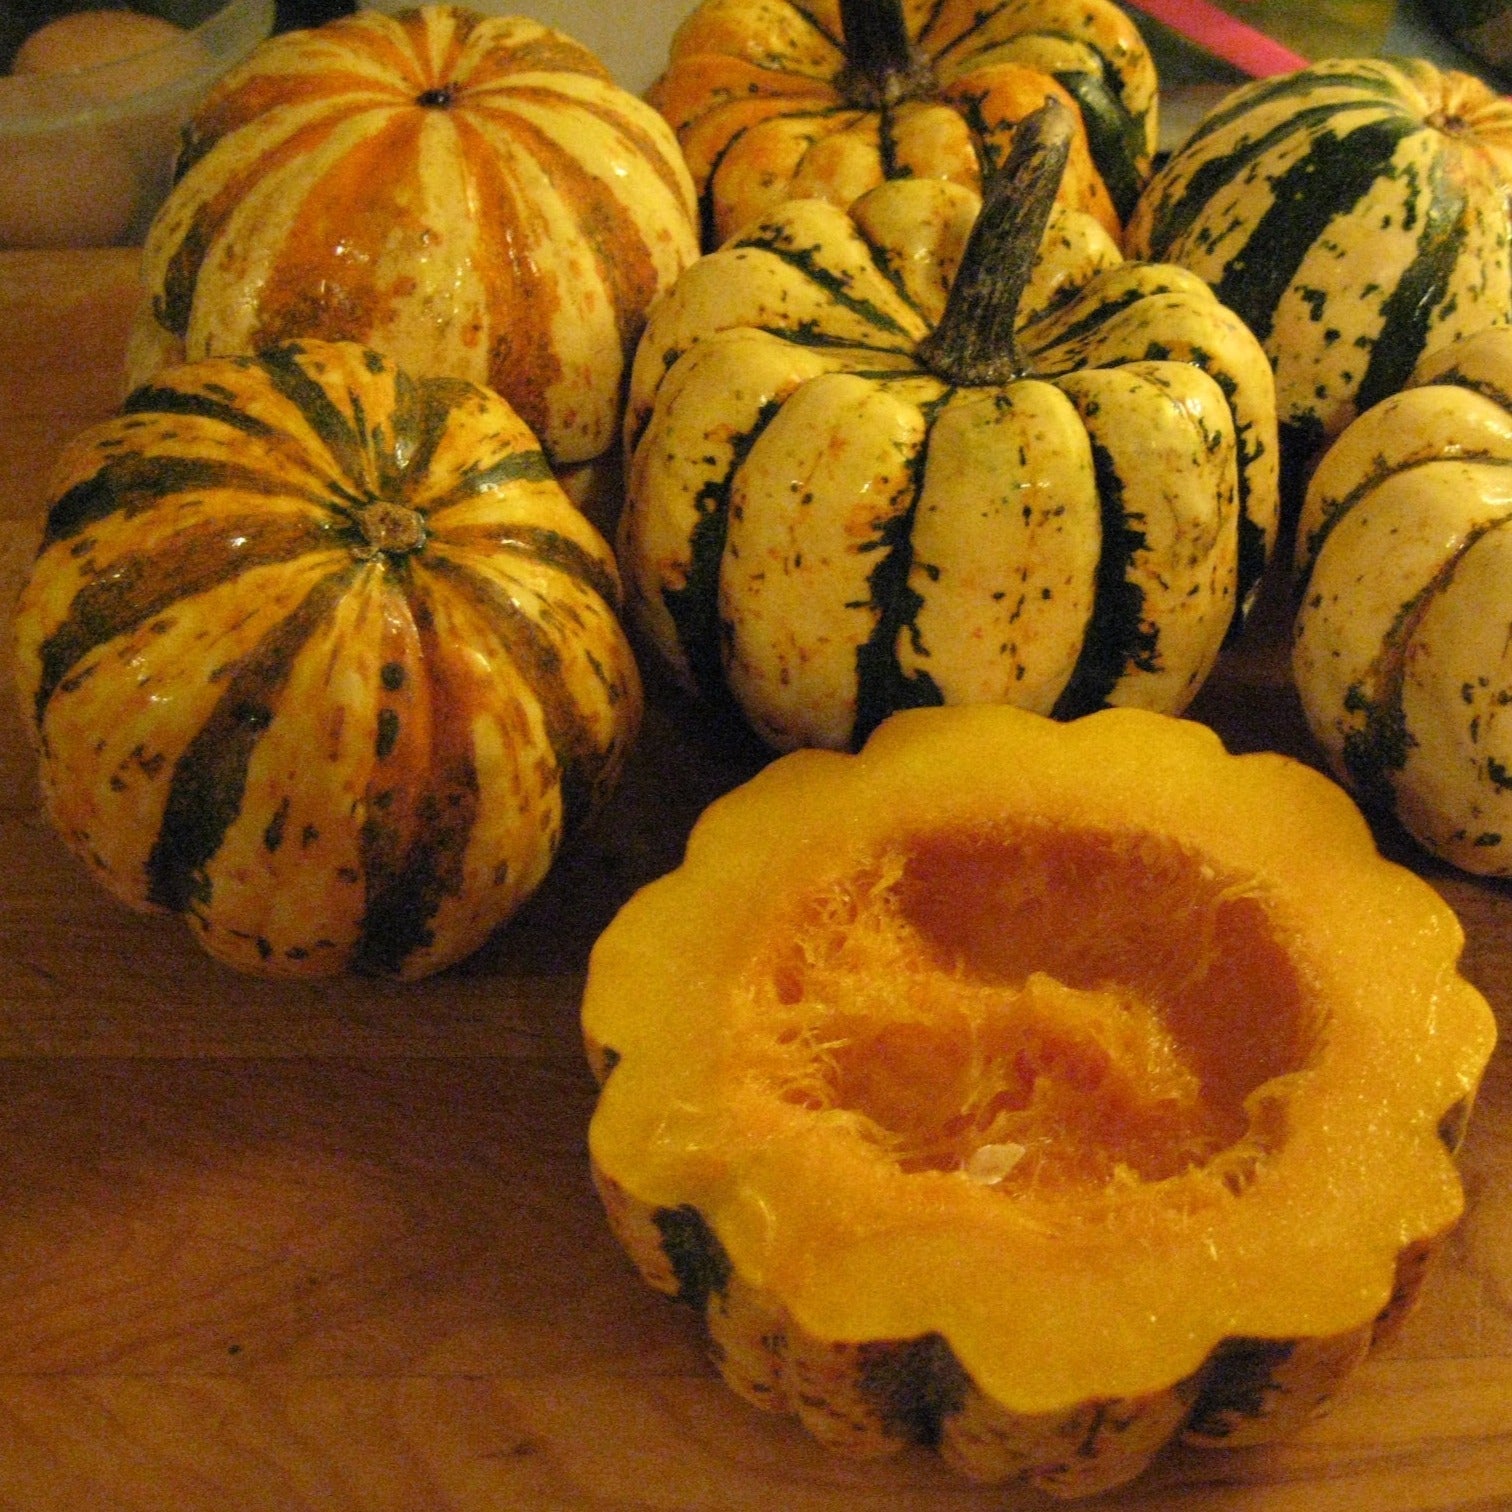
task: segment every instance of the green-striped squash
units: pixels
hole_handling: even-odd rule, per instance
[[[188,126],[176,186],[153,223],[144,249],[142,302],[128,354],[128,388],[169,363],[252,350],[307,336],[358,341],[383,350],[411,372],[463,377],[501,392],[535,431],[573,496],[594,502],[618,488],[617,448],[624,379],[648,304],[697,254],[694,191],[675,137],[657,112],[615,83],[599,60],[572,39],[521,16],[483,16],[464,8],[437,4],[390,16],[373,10],[272,38],[217,84]]]
[[[619,581],[609,548],[554,480],[536,438],[497,394],[455,379],[416,380],[356,344],[307,341],[246,358],[212,358],[166,372],[62,451],[42,542],[16,613],[16,663],[22,706],[38,750],[46,812],[101,884],[132,907],[183,914],[212,955],[255,974],[322,975],[342,969],[418,977],[472,952],[541,882],[562,840],[608,793],[636,730],[642,698],[635,665],[615,614]]]
[[[794,201],[693,266],[654,309],[635,362],[627,421],[628,482],[618,550],[636,623],[685,685],[735,709],[774,747],[856,745],[891,709],[914,704],[1000,701],[1065,716],[1109,702],[1179,710],[1198,689],[1267,551],[1276,513],[1273,381],[1259,344],[1194,275],[1173,267],[1127,264],[1082,216],[1049,216],[1059,159],[1050,142],[1067,113],[1052,104],[1027,121],[979,219],[977,196],[953,184],[925,180],[884,184],[844,211],[821,200]]]
[[[1487,875],[1512,876],[1512,580],[1512,327],[1500,326],[1467,337],[1424,358],[1403,391],[1362,414],[1333,444],[1314,473],[1299,523],[1298,560],[1303,586],[1293,649],[1294,676],[1308,722],[1338,774],[1375,810],[1394,814],[1427,850],[1463,869]]]
[[[1073,110],[1077,130],[1060,194],[1065,205],[1091,213],[1116,236],[1149,173],[1157,138],[1157,79],[1153,59],[1134,21],[1108,0],[705,0],[676,30],[666,70],[647,95],[675,127],[700,193],[706,246],[715,246],[790,198],[821,197],[843,206],[886,179],[939,176],[980,192],[982,173],[1003,163],[1017,123],[1053,96]]]
[[[1126,232],[1128,255],[1168,260],[1199,273],[1260,338],[1274,366],[1284,459],[1302,469],[1354,416],[1402,387],[1423,351],[1512,316],[1512,253],[1509,249],[1509,197],[1512,192],[1512,106],[1475,78],[1415,59],[1341,59],[1242,86],[1214,109],[1148,184]]]

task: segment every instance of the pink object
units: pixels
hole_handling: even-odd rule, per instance
[[[1288,49],[1271,37],[1238,20],[1207,0],[1127,0],[1130,5],[1171,29],[1211,54],[1257,78],[1289,73],[1308,66],[1308,60]]]

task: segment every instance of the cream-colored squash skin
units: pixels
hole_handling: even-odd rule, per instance
[[[624,438],[629,470],[617,545],[633,620],[679,679],[696,692],[723,683],[744,718],[773,747],[848,746],[869,726],[866,658],[892,659],[897,683],[932,686],[944,702],[1007,701],[1048,713],[1067,692],[1084,650],[1105,550],[1102,494],[1113,487],[1134,532],[1124,578],[1142,606],[1142,644],[1122,658],[1105,702],[1180,711],[1211,671],[1240,591],[1242,545],[1250,565],[1268,552],[1275,526],[1275,465],[1269,370],[1255,340],[1183,270],[1122,264],[1112,243],[1089,218],[1060,210],[1049,223],[1019,313],[1027,377],[1004,386],[957,386],[923,366],[916,351],[941,314],[979,203],[966,189],[934,181],[899,181],[870,192],[847,213],[819,200],[794,202],[693,266],[653,308],[633,367]],[[909,560],[901,592],[917,612],[890,628],[878,564],[906,538]],[[711,527],[724,533],[716,567],[709,556]]]
[[[1326,455],[1313,478],[1299,525],[1298,564],[1305,585],[1295,625],[1293,672],[1307,719],[1336,772],[1372,805],[1393,813],[1430,852],[1469,872],[1512,875],[1512,651],[1507,630],[1512,614],[1512,459],[1512,330],[1495,327],[1425,358],[1409,388],[1359,417]]]
[[[1128,224],[1125,246],[1131,255],[1173,262],[1200,274],[1259,335],[1273,363],[1283,440],[1308,462],[1359,413],[1398,389],[1419,356],[1507,316],[1512,289],[1507,187],[1512,173],[1512,107],[1479,79],[1414,58],[1322,60],[1287,76],[1243,84],[1216,106],[1148,183]]]
[[[1450,910],[1420,879],[1380,858],[1358,809],[1322,775],[1274,754],[1229,758],[1208,729],[1137,710],[1111,710],[1063,725],[1003,706],[906,711],[886,721],[856,757],[810,750],[786,756],[701,816],[682,867],[636,894],[594,947],[583,1007],[584,1043],[602,1091],[588,1137],[595,1178],[611,1227],[649,1284],[702,1310],[717,1366],[733,1390],[767,1410],[795,1414],[818,1439],[847,1454],[882,1455],[922,1440],[974,1479],[1023,1481],[1060,1496],[1080,1496],[1127,1482],[1173,1439],[1221,1446],[1263,1442],[1295,1429],[1403,1317],[1464,1201],[1449,1155],[1496,1037],[1491,1009],[1455,968],[1463,937]],[[1198,1198],[1186,1175],[1126,1190],[1082,1220],[1026,1187],[1000,1192],[957,1171],[896,1166],[840,1113],[765,1093],[738,1026],[748,980],[772,938],[787,938],[799,900],[862,867],[896,836],[930,836],[1031,815],[1048,824],[1111,834],[1178,835],[1191,856],[1260,901],[1307,996],[1328,1006],[1323,1032],[1304,1037],[1300,1062],[1245,1105],[1278,1132],[1249,1179]]]

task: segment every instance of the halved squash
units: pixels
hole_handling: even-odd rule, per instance
[[[1488,1004],[1456,969],[1462,935],[1453,913],[1422,880],[1380,857],[1355,804],[1329,778],[1278,754],[1230,756],[1206,727],[1143,711],[1112,709],[1064,725],[1004,705],[911,710],[886,720],[858,755],[805,750],[780,759],[704,813],[681,867],[631,898],[594,947],[583,1009],[585,1039],[602,1091],[589,1133],[593,1167],[613,1228],[648,1282],[703,1308],[722,1375],[751,1401],[796,1414],[823,1442],[864,1455],[925,1441],[974,1478],[1019,1478],[1064,1496],[1126,1482],[1171,1438],[1232,1445],[1275,1437],[1306,1417],[1409,1305],[1464,1200],[1451,1157],[1496,1033]]]

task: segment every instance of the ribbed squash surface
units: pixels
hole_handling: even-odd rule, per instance
[[[573,40],[523,17],[484,17],[460,7],[425,6],[396,17],[370,11],[271,39],[215,87],[189,125],[177,186],[151,228],[144,255],[144,300],[130,350],[128,385],[135,386],[168,362],[253,350],[306,336],[366,342],[416,373],[464,377],[500,391],[526,420],[561,470],[596,462],[617,442],[623,378],[649,303],[697,253],[693,191],[676,141],[656,112],[614,83],[601,63]],[[584,493],[603,479],[577,479]]]
[[[1472,873],[1512,875],[1512,651],[1507,634],[1512,598],[1512,327],[1498,325],[1425,356],[1405,389],[1360,416],[1328,450],[1310,481],[1298,532],[1299,603],[1292,666],[1304,713],[1337,773],[1374,809],[1393,814],[1429,851]]]
[[[648,95],[676,129],[700,193],[706,246],[715,246],[786,199],[815,196],[843,206],[886,179],[939,177],[979,191],[983,173],[1004,161],[1017,123],[1053,96],[1077,112],[1078,133],[1062,194],[1065,205],[1092,214],[1115,236],[1148,174],[1156,139],[1157,84],[1153,60],[1135,24],[1109,0],[901,0],[819,0],[815,5],[776,0],[704,0],[674,35],[668,67]]]
[[[1128,228],[1128,255],[1175,262],[1200,274],[1261,339],[1275,368],[1283,446],[1305,460],[1358,413],[1402,387],[1424,350],[1505,318],[1512,307],[1512,251],[1509,247],[1509,188],[1512,184],[1512,106],[1476,78],[1414,59],[1340,59],[1244,86],[1215,108],[1148,184]]]
[[[1092,1492],[1131,1479],[1167,1441],[1234,1445],[1268,1440],[1300,1424],[1404,1313],[1464,1200],[1450,1157],[1496,1033],[1489,1005],[1456,971],[1462,935],[1448,907],[1416,876],[1381,859],[1357,808],[1318,772],[1273,754],[1231,758],[1206,728],[1139,710],[1111,710],[1064,725],[1006,707],[906,711],[885,723],[857,756],[811,751],[787,755],[703,814],[680,868],[632,897],[594,947],[582,1012],[587,1046],[602,1086],[589,1146],[610,1221],[648,1282],[701,1308],[723,1377],[753,1403],[797,1415],[827,1445],[861,1455],[928,1443],[971,1477],[1026,1480],[1063,1496]]]
[[[210,953],[255,973],[317,976],[341,969],[418,977],[476,949],[541,881],[562,840],[608,793],[639,722],[641,684],[617,618],[618,578],[610,550],[557,484],[534,436],[496,394],[453,379],[412,380],[385,359],[353,344],[310,341],[245,359],[211,359],[169,371],[63,450],[41,547],[16,612],[17,667],[24,712],[38,746],[45,808],[64,838],[110,891],[134,907],[183,913]]]
[[[882,184],[846,211],[819,199],[789,203],[694,265],[652,312],[633,370],[626,434],[629,471],[618,545],[633,616],[679,679],[714,703],[732,707],[775,747],[856,745],[892,709],[926,703],[1001,701],[1066,717],[1110,702],[1179,711],[1198,690],[1267,555],[1276,517],[1276,453],[1271,374],[1256,340],[1195,275],[1176,267],[1122,263],[1109,239],[1082,215],[1060,211],[1021,254],[1034,263],[1017,310],[1017,359],[1000,378],[961,380],[931,356],[982,201],[953,183],[919,180]],[[1015,266],[984,281],[1000,288],[1025,271]]]

